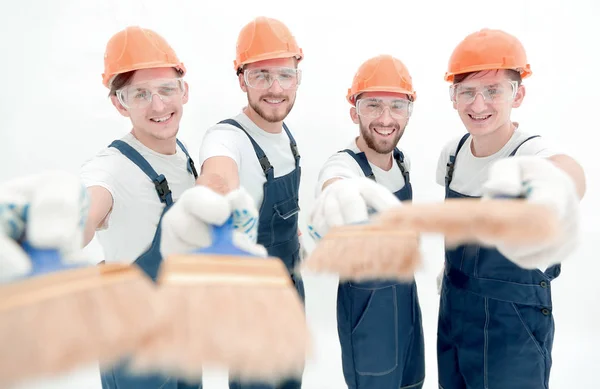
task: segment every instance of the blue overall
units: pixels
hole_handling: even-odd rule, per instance
[[[440,299],[437,348],[439,387],[445,389],[519,389],[548,388],[554,330],[550,284],[560,273],[561,265],[553,265],[545,271],[520,268],[500,253],[497,249],[468,243],[445,251],[445,267]],[[467,133],[460,141],[455,153],[449,160],[446,177],[446,198],[462,198],[471,197],[451,190],[450,186],[458,152],[468,138]],[[520,146],[534,136],[525,140],[509,156],[514,156]]]
[[[343,282],[338,285],[337,308],[338,334],[341,346],[343,372],[348,389],[420,389],[423,385],[425,373],[424,341],[421,314],[416,282],[405,283],[395,280],[375,280],[360,282]],[[404,165],[404,156],[400,150],[394,149],[394,157],[403,174],[405,184],[403,188],[393,194],[401,201],[412,201],[412,189],[409,174]],[[348,153],[358,164],[366,177],[375,180],[374,174],[364,153],[356,153],[347,149],[342,151]]]
[[[156,281],[159,268],[162,261],[160,250],[161,224],[163,216],[173,204],[172,194],[165,176],[157,173],[145,159],[133,148],[125,142],[116,140],[109,146],[117,149],[144,172],[154,184],[160,201],[165,204],[153,239],[149,248],[134,261],[152,280]],[[191,386],[160,374],[144,375],[131,375],[126,369],[126,360],[110,369],[101,371],[101,381],[103,389],[200,389],[199,383]],[[177,140],[178,144],[187,157],[188,161],[188,170],[197,179],[197,173],[192,160],[182,143]]]
[[[281,177],[274,177],[274,169],[265,153],[243,127],[233,119],[227,119],[219,122],[232,125],[243,131],[248,137],[251,142],[266,178],[263,188],[263,200],[259,210],[258,232],[257,243],[263,245],[270,256],[280,258],[286,266],[293,282],[302,300],[305,298],[302,278],[295,273],[295,269],[300,259],[300,244],[298,236],[299,190],[301,173],[300,158],[295,140],[284,122],[283,127],[290,141],[290,147],[295,160],[295,170]],[[241,383],[230,379],[229,385],[230,389],[275,389],[272,385],[257,383]],[[278,385],[276,389],[301,389],[301,380],[290,379]]]

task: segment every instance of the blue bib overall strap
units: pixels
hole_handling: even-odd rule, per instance
[[[401,201],[407,201],[412,200],[412,186],[410,180],[410,174],[404,162],[404,154],[396,147],[393,152],[393,156],[404,178],[404,184],[403,188],[393,194]],[[354,159],[361,169],[365,177],[377,181],[368,160],[364,152],[356,153],[353,150],[345,149],[338,152],[344,152],[350,155]]]
[[[543,271],[520,268],[494,248],[473,244],[467,244],[446,249],[445,271],[440,299],[437,350],[439,385],[445,389],[464,389],[468,387],[505,388],[547,388],[551,364],[551,355],[554,333],[550,282],[560,274],[560,265],[554,265]],[[446,178],[446,198],[475,198],[450,189],[457,155],[470,134],[466,134],[460,141],[455,153],[448,160]],[[509,157],[515,156],[518,149],[527,141],[538,136],[532,136],[523,141],[510,153]]]
[[[263,188],[263,201],[259,211],[258,232],[257,243],[263,245],[270,256],[280,258],[286,266],[297,291],[304,302],[304,288],[302,280],[295,271],[300,259],[300,245],[298,235],[299,189],[301,172],[300,165],[300,155],[295,140],[284,122],[283,127],[290,141],[290,148],[295,160],[295,170],[281,177],[275,177],[274,169],[264,151],[243,127],[240,123],[232,119],[227,119],[220,122],[220,124],[228,124],[234,126],[244,132],[250,140],[266,179]],[[294,379],[290,379],[275,386],[261,383],[241,383],[230,380],[229,385],[230,389],[301,389],[301,381]]]
[[[259,222],[257,243],[264,245],[270,256],[281,258],[290,272],[295,269],[299,259],[299,250],[300,246],[297,234],[299,205],[298,204],[298,197],[300,178],[300,157],[295,140],[284,122],[283,127],[290,141],[290,148],[295,159],[295,170],[285,176],[274,178],[274,169],[264,151],[243,127],[236,121],[232,119],[226,119],[219,123],[233,125],[244,132],[251,142],[266,179],[264,186],[263,200],[259,212]]]
[[[150,246],[141,256],[136,259],[134,263],[140,267],[155,282],[162,259],[160,253],[160,242],[162,217],[173,204],[172,194],[165,176],[157,173],[142,155],[137,152],[134,148],[125,142],[120,140],[114,140],[109,147],[113,147],[117,149],[126,157],[143,171],[154,184],[159,200],[166,205],[162,211],[156,231]],[[188,171],[193,175],[195,171],[192,163],[190,163],[191,159],[181,143],[178,140],[178,143],[188,158]]]
[[[115,140],[108,146],[115,148],[143,171],[154,184],[158,198],[165,205],[160,217],[154,237],[149,248],[135,260],[135,264],[155,282],[162,260],[162,256],[160,252],[161,223],[164,215],[173,204],[172,194],[165,176],[156,172],[144,157],[126,142],[119,140]],[[132,375],[127,371],[126,362],[101,372],[102,389],[179,389],[188,388],[187,384],[180,383],[175,379],[158,374],[148,375]],[[188,159],[187,167],[189,172],[197,179],[197,174],[192,159],[178,139],[177,144],[181,147]],[[194,388],[201,389],[201,385],[197,384]]]
[[[187,157],[187,169],[194,177],[196,179],[198,178],[198,174],[193,161],[183,143],[181,142],[177,139],[176,141],[179,146]]]
[[[455,166],[456,157],[464,144],[470,135],[471,134],[467,133],[461,138],[453,155],[450,155],[446,170],[445,185],[446,188],[449,188],[453,175]]]
[[[243,127],[243,126],[233,119],[226,119],[218,123],[220,124],[228,124],[234,126],[242,131],[249,139],[253,147],[262,169],[268,181],[274,179],[274,169],[263,150]],[[296,163],[296,168],[299,168],[300,157],[296,143],[291,133],[285,123],[283,123],[283,127],[290,141],[290,147]]]
[[[404,283],[394,280],[374,280],[362,282],[343,282],[338,285],[337,302],[337,317],[338,333],[342,354],[342,364],[345,381],[349,389],[378,389],[383,388],[406,389],[422,389],[425,376],[425,364],[424,341],[421,312],[416,282]],[[409,173],[404,163],[404,154],[396,148],[394,152],[394,157],[403,175],[405,186],[393,194],[401,201],[412,201],[412,189]],[[359,165],[365,177],[376,180],[371,167],[364,152],[356,153],[349,149],[340,151],[350,155]]]

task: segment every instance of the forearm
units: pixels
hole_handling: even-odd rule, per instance
[[[237,163],[231,158],[222,156],[208,158],[202,165],[201,170],[201,175],[215,175],[220,177],[225,180],[229,189],[232,190],[239,188],[240,182]]]
[[[113,203],[113,199],[111,193],[105,188],[98,186],[93,186],[88,188],[88,193],[90,200],[90,204],[84,230],[84,238],[83,247],[87,246],[94,237],[96,230],[102,226],[112,209]]]
[[[556,155],[548,158],[556,166],[560,169],[567,173],[572,179],[575,185],[578,194],[580,199],[583,198],[586,191],[586,180],[584,171],[581,165],[572,158],[566,155]]]
[[[340,177],[336,177],[328,180],[323,183],[321,190],[323,190],[328,186],[339,180],[344,179]]]

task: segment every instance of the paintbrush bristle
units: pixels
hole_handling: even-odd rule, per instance
[[[419,236],[414,232],[372,224],[363,225],[346,225],[332,228],[319,242],[302,265],[302,270],[313,272],[329,273],[338,274],[341,281],[348,280],[359,281],[373,279],[387,279],[394,278],[404,281],[412,280],[421,260]]]
[[[131,367],[134,372],[160,371],[170,375],[176,375],[193,381],[202,378],[202,366],[215,366],[227,368],[231,377],[264,382],[274,382],[302,374],[304,363],[310,349],[310,338],[302,302],[282,261],[274,257],[265,258],[194,255],[177,255],[166,259],[160,278],[162,298],[169,302],[174,311],[175,319],[157,336],[140,347],[134,357]]]
[[[20,282],[2,286],[0,292],[0,386],[20,380],[60,374],[87,363],[99,362],[103,366],[109,366],[131,351],[165,319],[165,312],[155,304],[151,295],[155,290],[149,280],[138,270],[128,266],[114,264],[97,267],[71,270],[24,280]]]

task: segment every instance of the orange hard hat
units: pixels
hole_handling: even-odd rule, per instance
[[[262,16],[256,18],[242,28],[239,34],[236,46],[236,58],[234,61],[234,68],[237,73],[245,64],[263,60],[272,59],[294,57],[299,61],[303,59],[303,53],[291,32],[281,21],[271,18]]]
[[[406,66],[399,60],[389,55],[379,55],[364,62],[357,71],[352,82],[352,87],[348,89],[347,99],[353,106],[356,102],[356,96],[361,93],[366,92],[394,92],[408,95],[412,101],[416,101],[416,91],[413,90],[412,79]]]
[[[453,82],[455,75],[472,72],[485,70],[506,69],[512,69],[520,72],[522,78],[529,77],[532,73],[530,66],[527,62],[527,58],[525,50],[521,43],[516,37],[501,30],[494,30],[485,28],[465,37],[459,45],[454,50],[448,64],[448,70],[445,74],[445,81]]]
[[[175,52],[163,37],[151,30],[142,28],[137,26],[130,26],[112,36],[107,44],[104,59],[104,72],[102,75],[104,86],[109,87],[112,80],[115,75],[135,70],[162,67],[171,67],[176,68],[183,76],[187,72],[184,65],[178,58]]]

